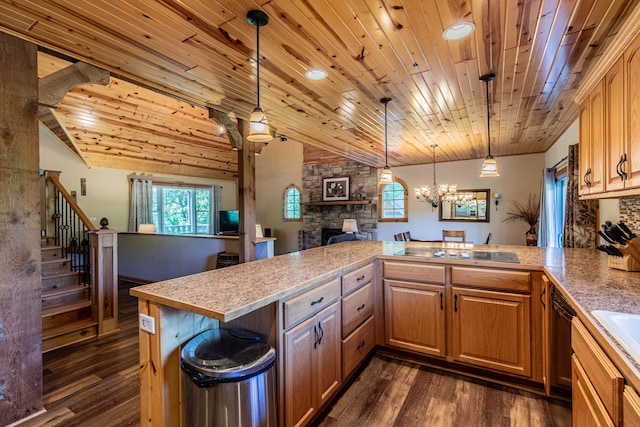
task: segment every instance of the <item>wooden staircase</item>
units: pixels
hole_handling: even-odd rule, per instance
[[[78,342],[93,338],[98,335],[98,323],[94,317],[93,303],[89,285],[81,283],[79,271],[72,271],[70,258],[62,258],[62,246],[41,246],[42,297],[42,351],[45,352]],[[45,238],[42,243],[46,245]]]

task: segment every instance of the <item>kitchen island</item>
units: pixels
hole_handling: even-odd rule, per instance
[[[139,299],[139,312],[155,318],[155,335],[140,330],[141,392],[141,425],[181,425],[181,372],[178,364],[180,346],[201,331],[214,327],[245,327],[264,334],[278,351],[282,351],[283,314],[281,308],[282,302],[299,296],[346,274],[373,264],[376,312],[382,313],[382,261],[398,261],[460,267],[488,267],[492,269],[524,270],[546,275],[576,310],[578,317],[624,375],[625,379],[636,391],[640,390],[640,367],[591,315],[591,310],[609,310],[640,314],[640,274],[608,269],[606,255],[594,250],[578,249],[560,249],[517,246],[395,242],[358,241],[326,246],[134,288],[130,292]],[[519,262],[507,258],[496,260],[465,258],[460,254],[493,251],[514,254]],[[379,316],[375,319],[375,344],[384,345],[384,319]],[[443,249],[445,256],[433,257],[433,248]],[[456,257],[449,256],[449,251],[456,251]]]

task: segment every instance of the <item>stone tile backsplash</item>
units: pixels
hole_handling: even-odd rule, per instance
[[[623,222],[635,232],[640,232],[640,198],[630,198],[626,199],[619,199],[619,206],[620,220]]]

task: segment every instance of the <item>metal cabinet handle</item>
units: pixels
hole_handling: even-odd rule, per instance
[[[315,336],[314,349],[316,349],[318,344],[319,344],[318,337],[318,333],[317,328],[314,324],[314,334]]]
[[[440,292],[440,305],[441,311],[444,309],[443,304],[443,292]]]
[[[357,307],[357,311],[360,312],[365,308],[365,304],[364,302],[361,306]]]
[[[454,296],[454,312],[457,312],[457,303],[458,297],[456,293]]]
[[[357,349],[359,352],[365,345],[365,340],[363,340],[358,344]]]
[[[363,275],[357,278],[356,281],[360,281],[364,279],[365,277],[364,273]]]
[[[540,296],[540,300],[544,310],[546,310],[546,305],[544,301],[544,296],[546,293],[546,288],[547,287],[543,288]]]
[[[621,156],[619,161],[616,166],[616,171],[617,175],[622,179],[620,180],[624,180],[620,167],[623,160],[623,157]]]
[[[324,297],[322,297],[316,301],[312,301],[310,304],[311,306],[315,306],[314,305],[322,303],[324,299]]]
[[[625,182],[628,178],[628,176],[624,169],[624,166],[627,161],[627,153],[624,153],[622,157],[621,156],[620,170],[623,182],[624,180]]]
[[[320,335],[318,341],[318,345],[321,345],[321,342],[324,335],[324,333],[321,323],[322,322],[318,322],[318,326],[320,333]]]

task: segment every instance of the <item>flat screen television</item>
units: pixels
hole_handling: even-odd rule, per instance
[[[225,210],[223,211],[219,211],[219,225],[218,232],[224,234],[237,234],[239,230],[239,210]]]

